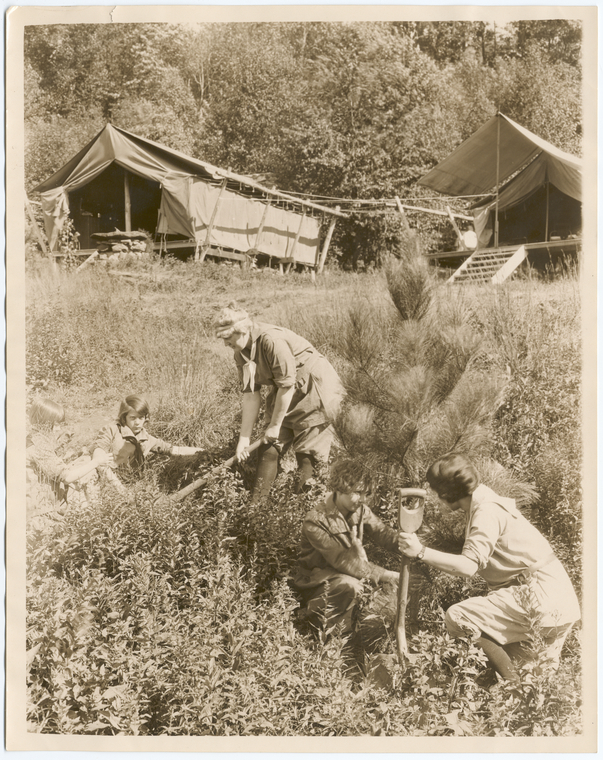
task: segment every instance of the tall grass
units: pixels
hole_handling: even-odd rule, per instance
[[[391,665],[389,686],[376,683],[369,670],[381,653],[393,653],[392,613],[367,588],[358,639],[347,642],[331,631],[312,635],[296,617],[297,601],[289,587],[303,514],[325,493],[320,481],[309,494],[295,495],[293,474],[281,472],[268,504],[249,505],[246,470],[212,472],[205,488],[178,504],[166,497],[193,477],[191,462],[152,460],[126,502],[113,496],[83,510],[68,511],[63,521],[28,534],[28,716],[33,732],[166,735],[412,735],[577,735],[582,729],[578,699],[581,683],[579,642],[572,635],[556,676],[527,671],[520,691],[502,684],[487,692],[474,679],[485,665],[478,650],[445,634],[442,609],[469,593],[459,581],[429,572],[421,588],[418,628],[409,641],[417,657],[405,673]],[[174,442],[202,445],[212,454],[232,451],[241,403],[231,352],[213,338],[211,326],[217,309],[234,298],[262,320],[288,325],[312,341],[343,372],[349,362],[337,339],[354,303],[358,320],[369,311],[386,331],[392,314],[381,275],[330,274],[315,287],[308,277],[253,274],[230,267],[155,263],[134,269],[141,276],[134,285],[96,271],[77,273],[32,272],[28,279],[28,382],[32,392],[46,381],[44,393],[93,413],[100,387],[109,399],[137,390],[151,398],[153,431]],[[508,388],[493,429],[497,460],[541,494],[531,519],[550,537],[578,586],[581,572],[580,437],[580,301],[577,283],[569,278],[551,283],[519,282],[500,289],[435,290],[436,308],[454,326],[466,321],[482,332],[491,350],[479,370],[507,374]],[[397,559],[380,555],[378,560],[395,567]],[[491,482],[504,475],[491,471]]]

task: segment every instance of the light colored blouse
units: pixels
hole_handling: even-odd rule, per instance
[[[144,427],[136,436],[128,426],[117,423],[113,423],[102,428],[98,435],[94,446],[114,455],[115,464],[110,466],[114,469],[124,464],[135,463],[138,457],[139,461],[136,463],[141,464],[151,451],[155,451],[168,454],[173,453],[171,444],[150,435]]]
[[[481,484],[473,493],[462,554],[478,564],[478,572],[486,581],[491,589],[503,588],[513,583],[519,574],[527,568],[546,559],[553,553],[552,547],[544,537],[518,510],[514,500],[497,495],[493,490]]]

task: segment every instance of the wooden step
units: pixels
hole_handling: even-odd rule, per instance
[[[514,249],[476,251],[467,259],[463,263],[449,279],[448,283],[488,282],[499,283],[505,280],[527,256],[524,245]]]

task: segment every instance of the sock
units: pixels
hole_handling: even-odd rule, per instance
[[[499,674],[506,680],[515,681],[519,681],[519,677],[511,659],[502,646],[497,643],[485,634],[483,634],[475,643],[481,647],[485,653],[490,663]]]
[[[272,444],[260,446],[258,450],[258,459],[256,471],[256,479],[252,497],[254,501],[258,501],[268,496],[278,470],[279,452]]]

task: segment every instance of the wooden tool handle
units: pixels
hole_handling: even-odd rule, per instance
[[[197,479],[179,491],[175,494],[171,496],[172,500],[178,502],[204,485],[207,481],[210,474],[224,467],[231,467],[236,461],[236,455],[234,455],[213,469],[203,477]],[[253,443],[245,450],[249,453],[253,452],[255,450],[265,441],[262,437]]]
[[[400,578],[398,589],[396,623],[396,641],[398,658],[401,667],[405,668],[405,661],[408,651],[405,620],[408,597],[410,570],[410,558],[403,556],[401,563]],[[421,524],[423,515],[423,502],[427,495],[425,489],[413,488],[404,488],[399,490],[398,528],[405,531],[415,533]],[[402,500],[409,497],[414,497],[420,499],[420,505],[415,509],[408,509],[402,505]]]
[[[408,594],[410,571],[410,559],[404,556],[401,563],[400,575],[400,579],[398,587],[397,602],[396,627],[396,637],[397,651],[400,664],[403,664],[404,658],[408,651],[405,626],[405,618],[408,599]]]

